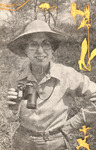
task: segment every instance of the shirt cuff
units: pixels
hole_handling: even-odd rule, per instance
[[[96,122],[96,111],[90,111],[87,109],[81,109],[84,121],[87,123],[89,123]]]
[[[81,127],[84,123],[85,122],[84,117],[82,113],[83,112],[80,112],[74,116],[70,119],[70,122],[73,127],[73,128],[77,129]]]

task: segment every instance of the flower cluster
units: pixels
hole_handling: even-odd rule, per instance
[[[81,49],[81,53],[80,60],[78,62],[80,70],[89,71],[91,71],[91,66],[90,62],[96,55],[96,47],[91,53],[90,55],[89,39],[89,30],[91,26],[92,20],[90,18],[90,12],[89,5],[84,7],[84,11],[82,11],[79,9],[77,9],[77,7],[76,3],[73,3],[71,6],[71,14],[73,18],[73,19],[75,23],[75,16],[78,15],[82,16],[83,19],[82,20],[79,27],[78,26],[77,30],[83,27],[87,27],[88,33],[88,43],[86,38],[85,38],[82,43]],[[87,53],[88,51],[88,61],[86,66],[85,62],[85,57]]]

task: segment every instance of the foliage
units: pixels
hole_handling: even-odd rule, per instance
[[[22,64],[25,60],[24,58],[20,58],[11,53],[7,48],[6,45],[10,40],[14,38],[21,33],[24,28],[24,26],[34,19],[36,16],[38,20],[39,19],[47,21],[50,25],[52,27],[61,31],[64,35],[64,36],[68,37],[68,41],[63,41],[58,49],[55,53],[56,61],[57,61],[65,65],[70,66],[83,73],[84,74],[88,75],[95,83],[96,81],[96,72],[95,74],[96,66],[96,58],[91,62],[92,68],[91,72],[88,72],[80,71],[78,67],[78,60],[80,56],[81,49],[81,45],[83,40],[87,35],[86,34],[86,29],[84,28],[77,31],[76,30],[77,27],[80,19],[79,17],[76,17],[76,24],[73,23],[72,18],[70,14],[70,8],[71,2],[68,0],[47,0],[45,1],[49,2],[51,6],[55,5],[59,8],[56,10],[51,12],[56,22],[56,26],[54,27],[54,22],[52,18],[52,16],[50,16],[50,22],[49,19],[49,14],[47,11],[46,14],[43,10],[36,13],[36,9],[43,2],[45,2],[44,0],[37,0],[37,4],[35,0],[30,0],[26,5],[17,11],[15,12],[9,12],[13,15],[8,19],[3,20],[3,25],[0,24],[0,77],[0,128],[0,141],[1,149],[4,150],[10,150],[11,146],[11,138],[15,130],[18,125],[18,121],[9,109],[6,103],[7,101],[8,79],[11,72],[16,69],[19,69]],[[92,28],[90,31],[90,39],[92,43],[91,45],[91,49],[95,49],[94,48],[96,44],[96,38],[93,36],[96,31],[96,10],[95,6],[96,2],[95,0],[85,0],[79,1],[77,0],[76,2],[83,12],[83,8],[84,4],[89,4],[90,8],[90,13],[92,20]],[[96,139],[95,136],[96,132],[94,128],[92,131],[91,129],[89,141],[91,146],[91,150],[95,150],[96,148],[93,144],[96,143]],[[77,138],[82,137],[82,135],[77,131],[75,134]],[[10,0],[14,3],[17,2],[14,0]],[[73,146],[75,142],[72,143]],[[75,137],[74,140],[75,141],[76,141]],[[23,0],[21,0],[22,3]]]

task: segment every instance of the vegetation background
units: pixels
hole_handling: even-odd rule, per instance
[[[90,29],[90,53],[95,47],[96,49],[96,0],[58,0],[30,0],[26,5],[16,11],[0,10],[0,64],[0,144],[1,150],[10,150],[11,148],[11,138],[15,130],[19,124],[18,119],[15,114],[12,114],[11,109],[10,111],[6,103],[7,99],[8,82],[9,76],[10,74],[13,70],[18,69],[22,66],[22,63],[27,59],[23,58],[19,58],[19,56],[16,56],[7,49],[7,43],[11,41],[13,39],[23,31],[25,25],[26,25],[31,21],[37,19],[43,20],[47,22],[52,28],[61,31],[68,39],[67,43],[64,41],[59,48],[55,53],[56,61],[62,63],[62,64],[70,66],[83,73],[89,76],[92,81],[96,82],[96,58],[94,58],[91,62],[91,66],[92,70],[90,72],[80,71],[78,65],[78,61],[80,58],[81,48],[81,44],[83,40],[86,36],[87,39],[87,31],[86,27],[83,28],[79,30],[75,30],[80,24],[82,17],[78,16],[76,16],[76,23],[74,23],[70,12],[70,7],[73,2],[74,2],[78,5],[78,9],[82,10],[83,11],[84,10],[84,6],[89,4],[90,8],[91,17],[92,21],[92,25]],[[90,147],[91,150],[95,150],[96,148],[96,128],[94,128],[96,125],[94,125],[91,130],[87,131],[90,136],[90,137],[87,142],[89,143]],[[46,12],[45,10],[39,10],[37,11],[39,4],[46,2],[50,4],[50,6],[57,6],[57,9],[53,11]],[[9,0],[6,2],[5,0],[1,0],[2,3],[14,4],[15,3],[19,3],[23,4],[24,0]],[[70,141],[74,150],[75,150],[76,139],[75,138],[72,144],[72,142],[73,134],[72,138],[70,135]],[[83,137],[83,134],[77,131],[75,134],[77,138]],[[84,148],[81,148],[81,150],[84,150]],[[14,8],[16,7],[15,5]],[[90,125],[85,125],[88,126]]]

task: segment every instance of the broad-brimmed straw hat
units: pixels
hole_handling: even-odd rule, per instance
[[[17,55],[24,57],[26,57],[25,52],[25,47],[27,46],[25,46],[28,40],[29,38],[30,40],[30,36],[36,33],[43,33],[47,34],[51,39],[51,36],[54,40],[55,44],[62,40],[66,41],[65,40],[66,38],[60,33],[56,31],[51,30],[51,29],[46,22],[40,20],[36,20],[34,21],[33,21],[27,25],[23,33],[10,42],[7,46],[11,51]],[[56,46],[55,49],[57,48]]]

